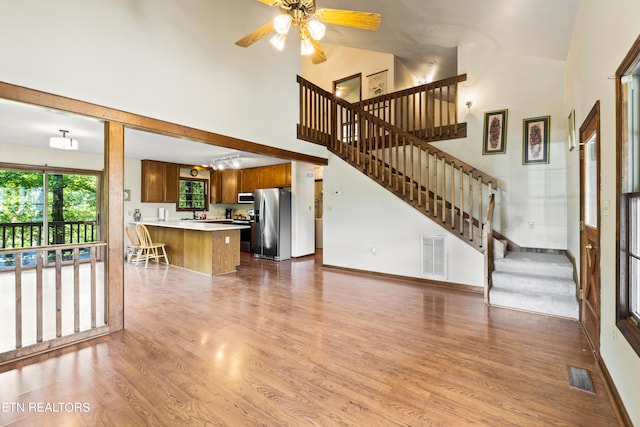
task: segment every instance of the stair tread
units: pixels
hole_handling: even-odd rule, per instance
[[[513,292],[501,289],[492,289],[490,296],[490,300],[492,305],[500,306],[525,310],[535,312],[578,319],[579,306],[575,296],[553,296],[544,294],[534,295],[529,295],[524,299],[521,293]]]
[[[492,287],[498,289],[508,290],[520,292],[527,295],[534,295],[542,293],[549,293],[553,295],[575,295],[575,281],[564,278],[557,278],[549,276],[537,276],[529,274],[516,274],[505,272],[500,272],[494,271],[492,275]]]

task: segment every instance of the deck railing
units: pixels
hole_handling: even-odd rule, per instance
[[[0,223],[0,249],[17,248],[29,248],[47,245],[85,243],[96,241],[98,228],[96,219],[91,221],[51,221],[47,223],[48,237],[44,239],[44,224],[40,222]],[[0,269],[9,266],[13,266],[14,258],[11,254],[0,257]],[[32,253],[27,252],[22,255],[25,261],[32,257]],[[49,262],[53,261],[50,256],[46,261]],[[67,251],[64,258],[68,257]]]
[[[99,261],[100,253],[106,245],[105,241],[70,245],[60,245],[18,249],[0,249],[0,256],[10,256],[15,260],[13,266],[3,269],[0,275],[0,283],[7,285],[13,280],[13,287],[7,286],[0,296],[4,306],[10,308],[0,313],[1,322],[3,329],[0,333],[0,364],[26,357],[57,347],[66,345],[92,337],[108,333],[106,322],[106,306],[104,269]],[[35,265],[23,265],[23,255],[27,252],[35,253]],[[82,249],[88,250],[89,254],[87,263],[80,263]],[[62,262],[64,252],[71,252],[72,258],[71,263]],[[44,261],[54,254],[53,267],[47,268]],[[7,300],[14,300],[13,304],[7,304]]]

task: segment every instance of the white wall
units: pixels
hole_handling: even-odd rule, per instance
[[[327,265],[419,278],[421,274],[421,258],[420,235],[447,235],[447,277],[444,281],[475,286],[483,286],[483,255],[426,217],[338,157],[330,155],[328,166],[324,167],[324,209],[323,262]],[[460,268],[459,260],[464,260],[464,268]]]
[[[362,73],[362,99],[368,99],[368,86],[366,76],[388,69],[387,80],[388,92],[393,92],[395,79],[394,74],[394,55],[365,50],[332,45],[328,44],[322,44],[328,59],[325,63],[314,65],[307,61],[303,62],[302,67],[302,76],[306,79],[318,86],[332,93],[333,85],[333,81],[341,79],[358,73]]]
[[[580,5],[567,62],[567,96],[565,110],[576,108],[576,126],[579,128],[596,101],[600,100],[601,127],[601,226],[600,230],[601,278],[601,355],[630,416],[635,425],[640,425],[640,359],[615,327],[616,287],[616,187],[615,82],[610,78],[615,72],[639,34],[638,16],[640,16],[640,3],[635,0],[612,0],[605,2],[594,0],[583,0]],[[569,248],[574,255],[579,256],[579,169],[577,153],[572,153],[570,158],[569,197],[572,202],[570,213]],[[605,202],[610,203],[610,214],[606,216],[602,209]]]
[[[461,47],[458,51],[459,74],[467,74],[467,82],[461,84],[459,99],[465,100],[468,96],[473,102],[470,113],[462,102],[458,116],[467,123],[467,138],[440,142],[434,145],[498,179],[499,189],[493,228],[522,247],[565,249],[567,244],[566,226],[567,210],[566,177],[567,170],[566,115],[564,104],[565,64],[560,61]],[[546,165],[522,165],[523,119],[550,115],[550,163]],[[506,154],[494,155],[482,155],[484,112],[503,109],[508,109]]]
[[[265,39],[246,49],[237,47],[234,42],[265,22],[271,15],[269,8],[258,2],[244,2],[241,8],[231,2],[200,0],[175,1],[171,0],[61,0],[53,2],[34,0],[4,0],[0,17],[0,77],[2,81],[98,104],[267,145],[324,157],[325,149],[295,139],[298,113],[298,91],[296,76],[302,68],[297,45],[291,42],[282,53],[275,51]]]

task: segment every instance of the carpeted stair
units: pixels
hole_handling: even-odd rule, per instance
[[[575,293],[575,284],[573,278],[573,267],[566,255],[529,252],[508,251],[504,258],[494,259],[494,271],[492,275],[492,287],[490,291],[490,304],[522,310],[563,317],[578,319],[579,313],[579,308]]]

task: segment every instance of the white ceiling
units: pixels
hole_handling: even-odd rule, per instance
[[[463,46],[559,60],[566,59],[579,0],[317,0],[317,7],[366,11],[382,13],[382,24],[376,32],[333,25],[328,26],[324,42],[333,44],[394,54],[410,69],[417,79],[424,79],[435,67],[454,70],[450,75],[455,74],[458,46]],[[102,153],[103,126],[101,121],[0,100],[0,134],[3,142],[34,146],[47,147],[52,130],[65,129],[72,131],[70,136],[79,139],[82,152]],[[237,153],[227,149],[185,140],[180,141],[180,149],[176,151],[175,138],[126,129],[125,157],[139,159],[149,158],[187,164],[203,164],[213,158]],[[282,160],[245,154],[245,167],[277,163]],[[261,4],[251,10],[264,10],[264,22],[270,20],[278,9]],[[253,30],[250,23],[238,23],[238,39]],[[248,6],[245,1],[235,1],[234,6],[241,8]],[[269,43],[263,39],[258,43]]]

